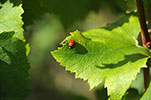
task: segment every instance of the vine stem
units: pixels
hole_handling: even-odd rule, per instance
[[[148,42],[150,42],[149,34],[147,28],[145,16],[144,10],[144,6],[142,0],[136,0],[136,4],[137,8],[139,21],[141,30],[141,37],[143,46],[146,46],[144,45]],[[148,86],[149,76],[149,69],[148,60],[147,63],[148,68],[145,68],[143,69],[144,73],[144,92],[146,90]]]

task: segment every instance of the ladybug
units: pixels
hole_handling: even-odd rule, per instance
[[[74,40],[70,40],[68,44],[70,50],[71,49],[74,47],[75,47],[75,41]]]
[[[145,45],[147,48],[151,49],[151,42],[147,42]]]

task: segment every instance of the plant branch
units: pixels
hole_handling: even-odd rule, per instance
[[[147,30],[146,19],[145,20],[144,6],[142,0],[136,0],[136,3],[138,14],[140,25],[141,30],[141,34],[142,44],[145,46],[147,42],[150,42],[149,34]],[[148,68],[144,69],[144,91],[147,89],[149,77],[149,65]]]
[[[146,22],[144,10],[144,6],[142,0],[136,0],[136,3],[138,14],[140,24],[141,32],[141,36],[143,45],[144,45],[148,42],[150,41],[149,34],[148,34]]]

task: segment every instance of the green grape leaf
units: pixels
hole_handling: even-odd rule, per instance
[[[151,80],[149,86],[144,94],[140,100],[150,100],[151,98]]]
[[[1,6],[2,8],[0,10],[0,33],[4,32],[13,31],[15,32],[15,35],[14,36],[18,38],[23,40],[24,38],[23,31],[24,31],[22,27],[23,23],[21,15],[22,15],[24,11],[23,10],[21,6],[22,6],[21,4],[17,6],[14,6],[12,2],[11,4],[9,0],[7,1],[3,4]]]
[[[0,34],[0,78],[0,99],[4,100],[5,99],[18,100],[26,99],[24,98],[28,95],[30,88],[29,90],[30,81],[28,73],[28,71],[30,67],[26,56],[26,52],[25,43],[21,40],[17,39],[19,38],[14,37],[15,33],[13,32],[4,32]]]
[[[124,0],[127,2],[126,6],[127,4],[127,8],[126,13],[129,13],[133,11],[136,12],[136,4],[135,0]]]
[[[0,99],[4,100],[5,99],[18,100],[16,99],[23,100],[28,95],[30,88],[29,90],[30,81],[28,73],[28,71],[30,67],[26,56],[29,52],[29,46],[27,45],[25,45],[23,34],[23,30],[22,26],[23,24],[21,14],[22,16],[23,10],[21,4],[15,5],[8,0],[4,3],[0,5],[1,6],[0,13],[0,78]]]
[[[52,52],[51,52],[54,57],[60,64],[60,65],[65,66],[66,70],[70,71],[75,74],[75,78],[80,78],[84,80],[87,80],[89,84],[91,89],[97,86],[104,80],[105,80],[105,88],[107,87],[108,94],[110,97],[109,99],[113,100],[117,100],[121,99],[124,94],[130,86],[133,80],[135,80],[137,73],[140,72],[140,68],[142,68],[146,67],[146,62],[148,58],[150,55],[149,51],[145,48],[138,45],[137,38],[140,31],[139,26],[138,18],[133,16],[131,16],[128,22],[123,24],[123,25],[112,30],[108,30],[107,28],[94,29],[86,32],[78,32],[80,31],[71,32],[71,35],[69,36],[61,43],[64,46],[57,48],[59,49]],[[73,49],[69,49],[68,44],[69,39],[70,40],[75,40],[75,46]]]

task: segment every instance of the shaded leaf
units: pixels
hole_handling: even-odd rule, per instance
[[[125,94],[122,99],[123,100],[139,100],[140,96],[137,91],[138,90],[132,89],[130,88]]]
[[[127,4],[127,8],[126,13],[129,13],[134,11],[135,13],[136,11],[136,1],[134,0],[124,0],[127,2],[126,6]]]
[[[26,52],[25,43],[21,40],[18,39],[12,36],[16,33],[12,32],[5,32],[0,34],[0,78],[0,98],[3,99],[23,99],[27,96],[29,92],[29,88],[30,82],[28,72],[30,66],[29,65],[28,61],[26,57]]]

